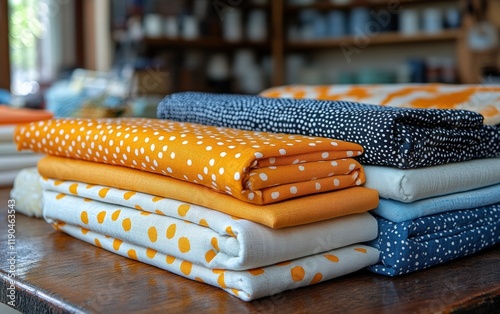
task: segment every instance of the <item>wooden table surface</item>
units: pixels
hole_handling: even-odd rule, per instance
[[[24,313],[65,312],[115,313],[133,312],[146,313],[283,313],[352,313],[424,313],[449,312],[500,313],[500,245],[496,246],[478,254],[409,275],[391,278],[362,271],[315,285],[248,302],[244,302],[215,287],[189,280],[148,265],[113,254],[56,231],[41,219],[29,218],[17,212],[15,229],[16,241],[16,308]],[[9,197],[9,188],[0,189],[1,251],[7,253],[7,201]],[[4,257],[0,262],[0,301],[7,304],[6,291],[9,286],[8,275],[9,264]]]

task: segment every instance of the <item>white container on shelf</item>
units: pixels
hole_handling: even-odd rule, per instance
[[[253,10],[249,13],[248,18],[246,30],[247,32],[247,39],[251,41],[264,41],[267,37],[267,25],[266,14],[264,10]]]
[[[443,16],[441,10],[437,8],[426,8],[423,12],[423,31],[427,33],[433,34],[441,32],[443,29]]]
[[[161,15],[157,14],[148,14],[144,16],[143,27],[144,32],[145,36],[154,38],[157,37],[161,37],[163,32],[163,19]]]
[[[370,11],[368,8],[364,7],[356,7],[351,10],[349,18],[349,28],[348,30],[350,35],[358,35],[364,33],[370,21]]]
[[[399,32],[405,35],[410,35],[418,33],[420,30],[420,24],[418,11],[414,9],[408,9],[404,8],[400,14],[399,19]]]
[[[346,35],[347,34],[346,25],[347,25],[346,16],[345,12],[344,12],[340,10],[332,10],[334,11],[330,11],[327,15],[328,27],[328,32],[329,36],[336,38],[337,37],[341,37]]]
[[[164,33],[165,37],[170,38],[176,38],[180,35],[179,34],[178,20],[176,16],[168,16],[165,18]]]
[[[252,50],[246,49],[238,49],[235,54],[233,63],[232,72],[233,76],[239,76],[244,75],[244,74],[248,68],[252,66],[255,62],[255,56]]]
[[[197,19],[193,16],[189,15],[183,18],[182,33],[182,38],[185,39],[190,40],[197,39],[199,36],[199,28]]]
[[[231,9],[226,12],[224,16],[223,23],[223,36],[226,41],[236,42],[241,41],[243,36],[242,23],[242,15],[240,9]]]
[[[229,61],[227,55],[222,53],[218,53],[211,56],[208,62],[207,69],[207,74],[208,78],[216,81],[229,79],[230,75],[230,68]]]

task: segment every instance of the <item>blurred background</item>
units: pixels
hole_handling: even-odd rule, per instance
[[[0,0],[0,45],[9,49],[0,49],[0,102],[14,106],[49,109],[57,116],[81,116],[92,117],[130,115],[154,117],[157,102],[169,93],[188,90],[227,93],[256,94],[269,87],[291,84],[374,84],[439,82],[453,84],[498,84],[500,80],[499,30],[500,26],[500,0],[492,0],[210,0]]]

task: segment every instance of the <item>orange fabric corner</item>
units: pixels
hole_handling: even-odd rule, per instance
[[[27,123],[44,120],[51,119],[54,115],[50,112],[45,110],[22,108],[16,108],[4,105],[0,105],[0,125],[6,125]]]
[[[90,184],[96,184],[145,193],[162,197],[166,197],[199,205],[274,228],[281,228],[305,224],[366,211],[373,209],[378,205],[378,191],[363,187],[355,187],[297,198],[267,205],[257,205],[244,202],[206,187],[160,175],[124,167],[52,156],[43,158],[38,164],[39,173],[43,176],[54,179],[78,181]]]

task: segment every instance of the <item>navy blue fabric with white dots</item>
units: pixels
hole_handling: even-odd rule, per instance
[[[389,221],[376,215],[379,225],[379,237],[369,244],[379,249],[381,253],[379,263],[368,268],[373,272],[390,276],[395,276],[409,273],[443,263],[468,255],[475,253],[490,246],[500,243],[500,203],[480,208],[467,210],[450,211],[440,214],[422,217],[414,220],[397,223]]]
[[[361,144],[365,150],[365,154],[357,159],[362,163],[407,168],[414,168],[488,157],[500,156],[500,127],[483,125],[483,118],[479,113],[463,110],[418,109],[387,107],[342,101],[325,101],[306,99],[265,98],[260,96],[244,95],[212,94],[193,92],[170,94],[160,102],[157,109],[157,118],[250,130],[298,134],[332,138]]]

